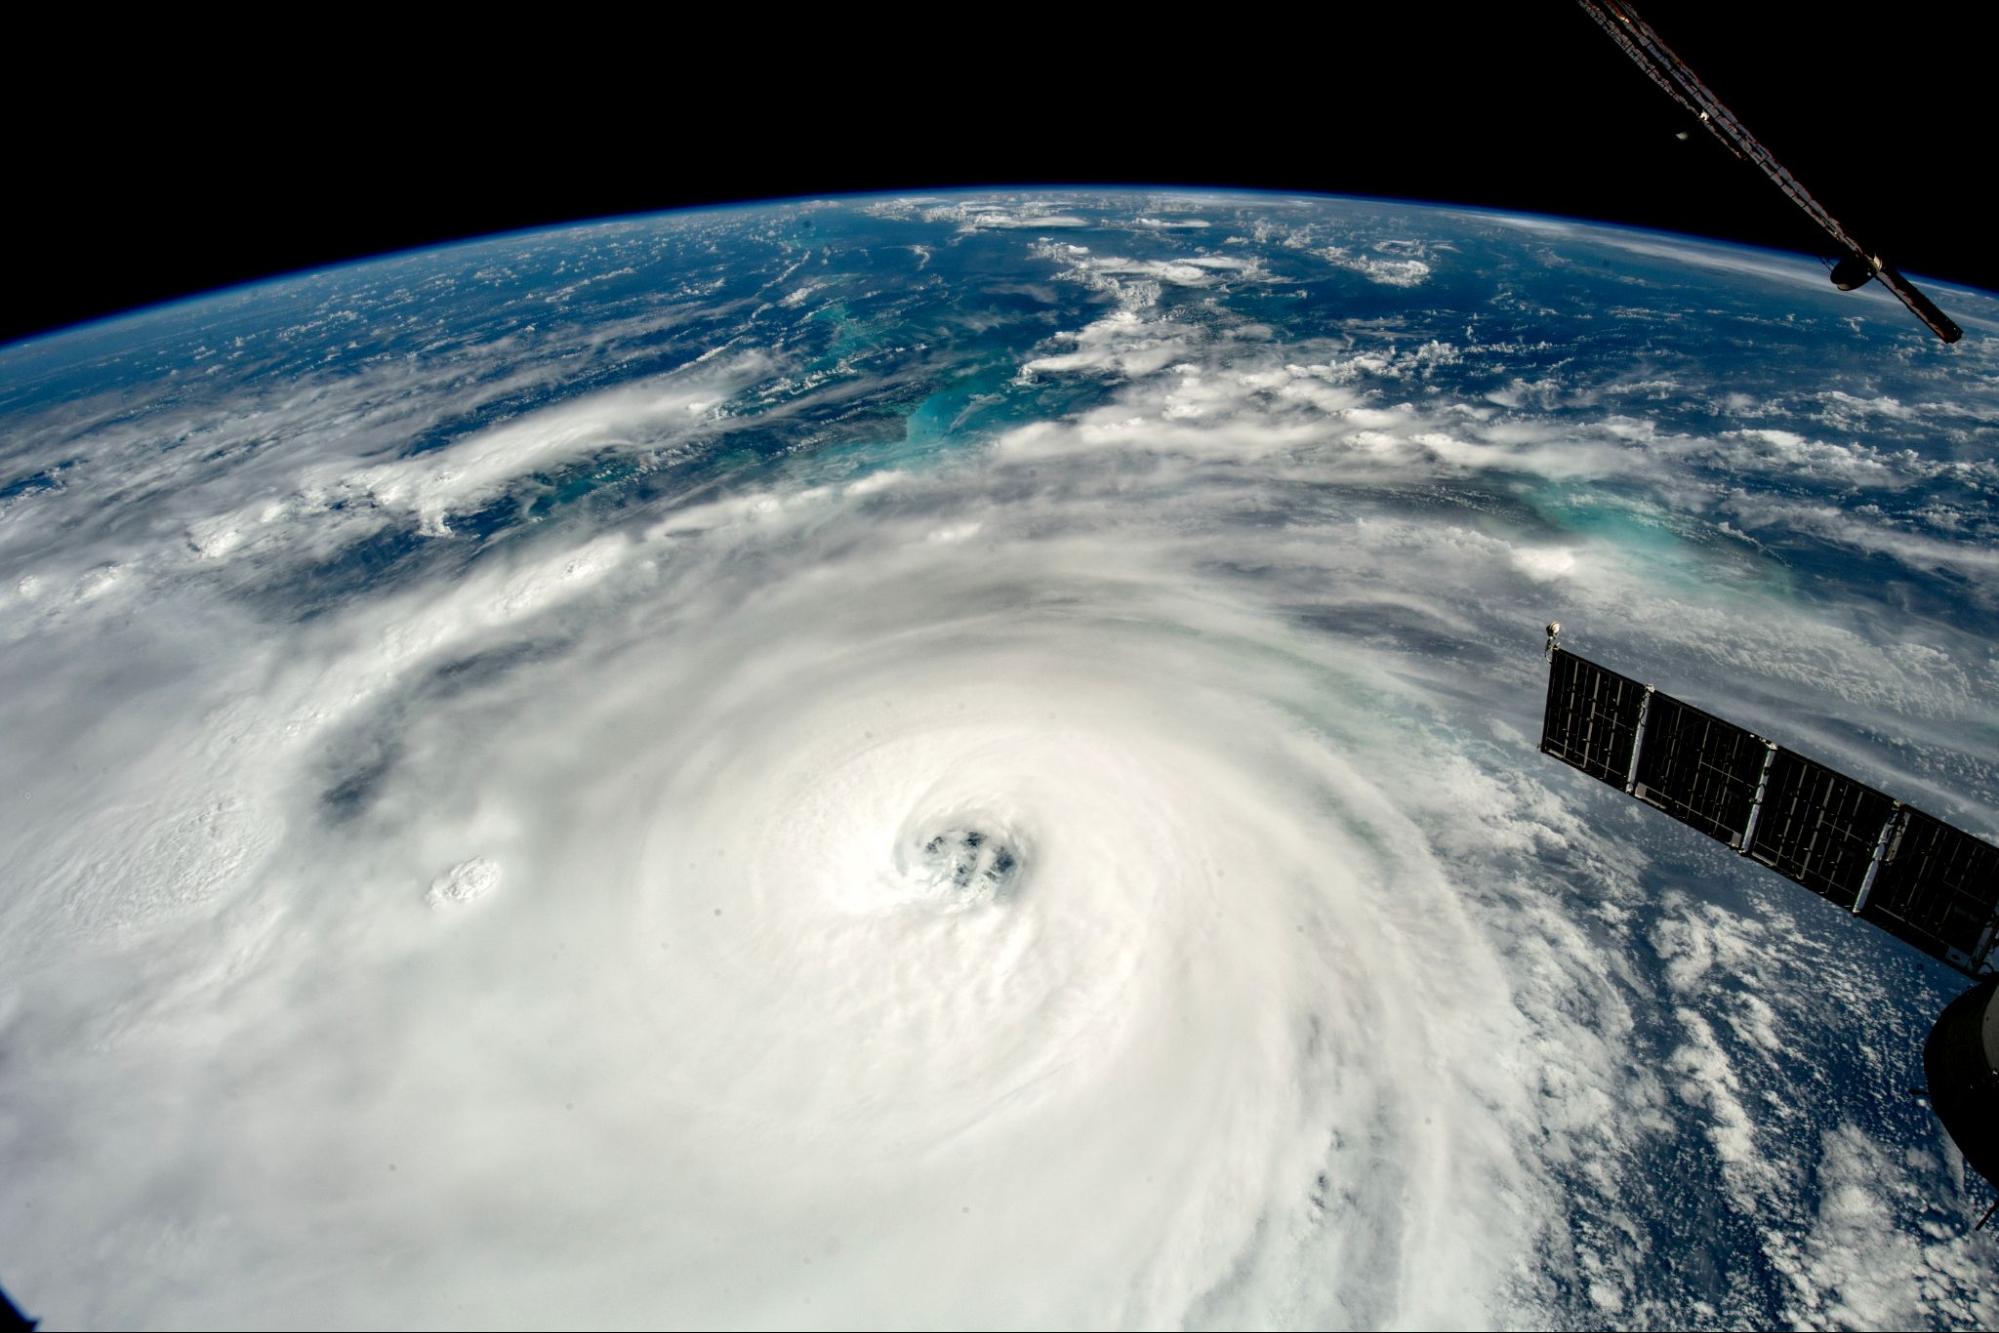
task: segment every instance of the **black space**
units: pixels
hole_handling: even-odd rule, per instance
[[[1113,20],[1047,8],[937,10],[845,30],[806,27],[776,11],[702,11],[707,31],[521,26],[501,43],[455,44],[388,30],[288,35],[280,49],[249,50],[247,33],[128,33],[123,55],[72,63],[65,44],[16,47],[4,96],[11,137],[7,251],[17,268],[0,319],[0,341],[246,280],[452,239],[607,215],[770,197],[1020,183],[1231,185],[1410,198],[1600,219],[1802,250],[1821,250],[1815,229],[1760,176],[1702,133],[1568,0],[1480,5],[1394,4],[1385,9],[1131,11]],[[1981,204],[1995,154],[1988,135],[1993,57],[1987,7],[1942,5],[1870,12],[1867,30],[1822,4],[1641,3],[1639,8],[1736,114],[1862,240],[1912,275],[1999,289]]]

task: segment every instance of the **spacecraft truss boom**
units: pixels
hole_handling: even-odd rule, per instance
[[[1747,129],[1625,0],[1578,0],[1584,10],[1654,82],[1701,123],[1735,156],[1756,166],[1842,250],[1859,260],[1880,282],[1945,343],[1956,342],[1962,330],[1906,278],[1855,239]]]

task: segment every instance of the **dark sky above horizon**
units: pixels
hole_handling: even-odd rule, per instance
[[[1045,12],[943,15],[936,30],[802,31],[775,20],[678,38],[600,31],[510,37],[515,46],[411,47],[405,34],[339,33],[261,64],[219,45],[192,56],[179,35],[110,68],[31,70],[4,95],[14,133],[6,229],[17,268],[0,319],[0,341],[272,275],[506,230],[675,207],[826,193],[1035,183],[1211,185],[1386,196],[1598,219],[1805,251],[1820,249],[1816,231],[1770,184],[1703,134],[1568,0],[1317,11],[1307,17],[1258,13],[1122,24]],[[1744,18],[1720,6],[1652,0],[1639,8],[1761,140],[1858,236],[1915,276],[1999,289],[1988,224],[1974,206],[1990,166],[1990,19],[1962,5],[1916,12],[1911,26],[1878,34],[1829,21],[1823,8],[1779,0]],[[975,38],[974,20],[1004,27]]]

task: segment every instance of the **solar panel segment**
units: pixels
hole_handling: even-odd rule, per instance
[[[1917,810],[1904,807],[1903,820],[1860,915],[1952,965],[1976,973],[1975,961],[1990,958],[1999,924],[1999,849]]]
[[[1785,749],[1778,750],[1772,764],[1768,794],[1755,836],[1745,853],[1845,908],[1852,909],[1857,902],[1885,825],[1896,803],[1885,794]]]
[[[1551,654],[1551,673],[1541,749],[1597,779],[1623,789],[1628,780],[1637,727],[1647,690],[1644,685],[1556,647]]]
[[[1750,731],[1664,694],[1654,692],[1631,794],[1733,848],[1741,845],[1770,748]]]
[[[1976,977],[1992,970],[1999,937],[1999,849],[1857,780],[1768,741],[1755,733],[1554,645],[1551,626],[1550,671],[1541,750],[1728,845],[1929,954]]]

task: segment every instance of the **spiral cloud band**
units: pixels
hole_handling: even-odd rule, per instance
[[[1319,203],[1016,197],[759,210],[494,242],[275,288],[279,336],[203,307],[92,356],[117,391],[77,391],[53,351],[10,350],[16,454],[67,461],[0,509],[4,901],[0,899],[0,1273],[64,1323],[187,1325],[1443,1326],[1626,1323],[1990,1324],[1991,1245],[1935,1223],[1967,1190],[1934,1126],[1903,1096],[1924,1016],[1950,995],[1950,976],[1654,824],[1536,757],[1541,623],[1555,613],[1688,691],[1747,688],[1748,708],[1980,828],[1992,822],[1995,677],[1982,590],[1945,615],[1923,599],[1989,564],[1991,463],[1896,449],[1894,413],[1787,365],[1784,386],[1730,407],[1691,351],[1558,348],[1533,332],[1576,264],[1628,265],[1662,308],[1706,309],[1738,276],[1615,233]],[[1990,354],[1977,336],[1919,388],[1972,433],[1991,400]],[[1807,580],[1806,547],[1908,573],[1897,597]],[[1821,515],[1821,485],[1924,503],[1931,525]],[[511,295],[460,335],[433,313],[490,288]],[[1702,384],[1699,428],[1652,405]],[[935,315],[936,283],[991,294]],[[320,364],[350,342],[382,355]]]

